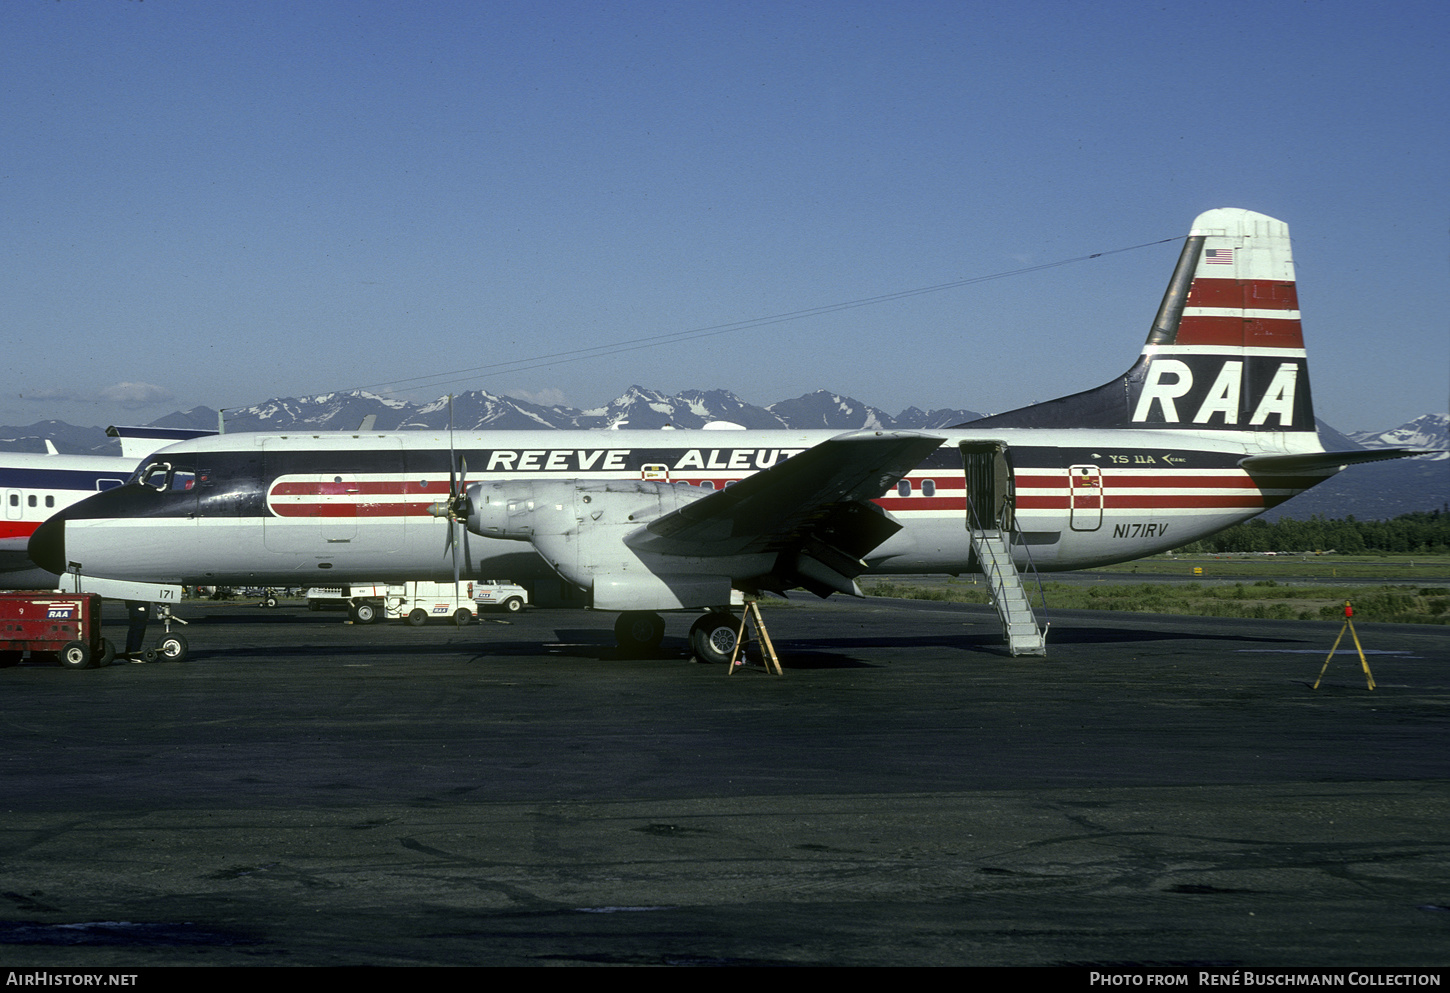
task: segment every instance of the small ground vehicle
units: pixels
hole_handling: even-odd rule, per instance
[[[327,609],[346,609],[354,622],[365,624],[375,622],[382,610],[389,587],[385,584],[355,584],[341,587],[312,587],[305,592],[309,609],[315,611]]]
[[[518,612],[529,603],[529,594],[525,588],[504,580],[481,580],[473,583],[473,598],[480,609],[487,607],[497,607],[512,613]]]
[[[405,619],[410,625],[421,626],[431,617],[450,618],[461,627],[475,621],[477,607],[473,598],[475,586],[474,582],[462,581],[457,584],[415,581],[389,585],[384,603],[384,617]]]
[[[54,653],[61,666],[73,669],[97,668],[109,665],[115,654],[114,646],[101,637],[102,598],[96,594],[72,594],[38,591],[0,592],[0,668],[17,665],[27,650],[34,658],[44,653]]]
[[[416,626],[423,624],[430,618],[450,618],[460,625],[471,623],[481,608],[497,608],[513,613],[520,611],[529,601],[528,590],[505,580],[462,581],[457,584],[417,581],[395,584],[352,585],[339,587],[315,587],[306,591],[310,610],[347,609],[351,620],[357,624],[369,624],[383,618],[402,619]]]

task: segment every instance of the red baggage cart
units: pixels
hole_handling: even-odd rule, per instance
[[[55,653],[60,665],[68,668],[81,669],[108,665],[114,657],[114,647],[101,636],[102,598],[95,594],[69,594],[41,591],[0,592],[0,657],[0,667],[16,665],[28,650],[33,658],[40,653]]]

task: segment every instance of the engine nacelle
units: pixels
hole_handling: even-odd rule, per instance
[[[560,576],[590,593],[595,607],[614,610],[659,610],[728,604],[733,562],[705,562],[637,553],[624,542],[627,535],[662,516],[707,496],[709,492],[692,486],[653,481],[514,480],[472,484],[467,491],[470,506],[467,521],[468,530],[486,537],[526,541]]]
[[[540,536],[577,532],[586,524],[602,531],[623,526],[633,529],[709,494],[692,486],[652,481],[511,480],[500,482],[480,482],[466,488],[470,506],[466,524],[471,532],[488,537],[531,541]]]
[[[519,481],[474,483],[466,488],[470,506],[465,525],[474,533],[493,538],[530,541],[541,529],[546,533],[557,533],[576,524],[573,514],[573,492],[576,484],[572,481],[546,480],[537,482]]]

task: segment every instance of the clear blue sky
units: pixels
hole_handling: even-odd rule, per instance
[[[505,363],[842,303],[1181,236],[1202,209],[1238,205],[1283,218],[1292,228],[1317,412],[1341,430],[1384,428],[1446,406],[1450,383],[1449,7],[1442,2],[994,3],[976,2],[243,2],[175,0],[12,0],[0,7],[0,323],[6,348],[0,422],[140,423],[173,410],[366,387],[419,399],[476,388],[584,407],[602,404],[634,383],[665,390],[726,388],[757,404],[828,388],[895,412],[908,404],[998,411],[1096,385],[1126,369],[1143,341],[1177,253],[1173,244],[860,308],[523,370]]]

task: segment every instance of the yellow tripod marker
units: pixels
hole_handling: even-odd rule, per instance
[[[1344,608],[1345,621],[1313,687],[1317,689],[1329,664],[1342,639],[1346,629],[1350,632],[1357,650],[1366,677],[1368,689],[1372,692],[1375,688],[1375,683],[1352,621],[1353,611],[1350,601],[1346,601]]]

